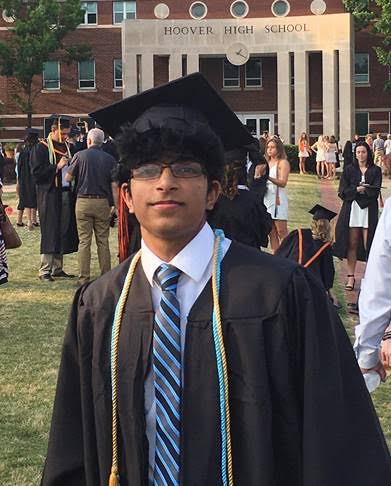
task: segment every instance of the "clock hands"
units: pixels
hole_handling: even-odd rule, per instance
[[[244,57],[242,58],[246,59],[246,56],[242,54],[242,48],[238,51],[234,53],[237,54],[239,56]]]

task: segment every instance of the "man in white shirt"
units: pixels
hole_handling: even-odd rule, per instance
[[[383,381],[385,377],[385,370],[379,355],[380,348],[384,334],[391,321],[391,197],[386,202],[376,230],[368,260],[364,278],[361,285],[361,291],[359,299],[359,307],[360,323],[355,329],[356,337],[355,349],[359,365],[364,373],[373,370],[378,372]],[[389,366],[391,363],[390,334],[383,342],[383,359]]]
[[[205,219],[218,197],[224,166],[224,151],[246,144],[249,136],[238,119],[200,73],[195,73],[93,113],[94,119],[116,139],[123,169],[122,199],[141,224],[142,250],[76,293],[64,342],[48,450],[42,486],[95,486],[109,482],[109,486],[217,486],[223,484],[241,486],[364,486],[391,482],[391,460],[347,336],[319,283],[294,263],[224,238],[220,231],[214,234]],[[354,467],[365,460],[365,470]]]

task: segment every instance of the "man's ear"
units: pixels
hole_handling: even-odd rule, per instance
[[[130,189],[130,181],[127,183],[123,183],[121,186],[120,190],[121,194],[130,213],[134,213],[134,210],[132,197]]]
[[[211,210],[213,209],[218,198],[221,192],[221,185],[219,181],[215,180],[209,184],[207,197],[206,208],[207,210]]]

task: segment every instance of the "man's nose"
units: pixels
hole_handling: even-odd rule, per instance
[[[158,189],[163,190],[170,190],[174,189],[178,187],[178,179],[174,176],[170,167],[164,167],[160,176],[158,180],[158,186],[157,184]]]

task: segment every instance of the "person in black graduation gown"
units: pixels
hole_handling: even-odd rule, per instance
[[[69,146],[66,141],[69,131],[70,119],[60,115],[53,115],[51,131],[47,139],[41,141],[33,147],[30,159],[33,177],[37,185],[37,201],[41,230],[41,243],[40,247],[41,261],[39,272],[39,278],[43,281],[53,281],[53,277],[71,277],[63,271],[63,255],[76,252],[78,248],[78,240],[75,213],[75,195],[71,183],[65,181],[65,174],[72,154]]]
[[[37,205],[36,186],[31,171],[31,167],[30,158],[32,149],[39,141],[39,131],[31,128],[26,130],[24,145],[19,155],[17,163],[17,178],[19,195],[18,210],[22,210],[27,209],[28,227],[30,229],[39,226],[36,219]]]
[[[256,248],[267,247],[268,243],[268,234],[270,233],[272,226],[271,218],[259,195],[249,190],[246,184],[246,167],[247,155],[249,147],[242,147],[225,153],[225,172],[222,187],[222,192],[214,208],[209,214],[207,219],[212,228],[221,228],[226,236],[229,238]]]
[[[334,300],[331,291],[333,286],[335,273],[331,243],[332,239],[330,221],[338,214],[318,204],[309,211],[313,216],[310,228],[299,228],[291,232],[276,251],[275,255],[288,258],[302,265],[310,271],[322,284],[331,299]]]
[[[264,156],[264,148],[262,154],[259,146],[260,144],[258,140],[254,138],[254,142],[249,146],[250,149],[248,155],[249,161],[251,165],[248,168],[247,178],[249,190],[254,192],[258,194],[263,202],[264,197],[267,189],[267,182],[269,174],[269,168],[266,160]]]
[[[365,262],[369,253],[376,228],[378,219],[378,202],[382,181],[381,169],[374,164],[372,151],[366,142],[358,142],[355,147],[355,161],[346,167],[342,174],[339,186],[338,195],[343,201],[336,226],[335,241],[333,248],[333,254],[341,259],[347,259],[348,280],[344,289],[353,290],[355,283],[355,269],[357,260]]]
[[[205,215],[217,199],[224,161],[220,136],[227,150],[246,143],[246,135],[237,125],[238,119],[200,73],[194,73],[92,113],[94,119],[117,139],[121,160],[131,171],[131,179],[121,188],[130,210],[135,212],[141,226],[143,241],[140,262],[138,254],[76,292],[65,337],[42,486],[86,486],[108,485],[135,486],[158,484],[193,486],[232,484],[239,486],[362,486],[388,484],[391,480],[390,456],[345,330],[316,279],[295,263],[213,235]],[[170,467],[169,453],[180,457],[178,468],[161,471],[163,461],[158,454],[165,435],[156,438],[157,414],[161,412],[162,392],[153,392],[159,376],[151,371],[161,363],[155,359],[155,345],[161,329],[157,327],[159,309],[166,301],[155,279],[161,260],[181,270],[176,294],[181,310],[181,335],[187,334],[180,350],[183,374],[180,396],[181,412],[166,411],[165,419],[175,421],[177,434],[168,433],[172,441],[180,439],[180,446],[167,445],[164,459]],[[219,320],[210,275],[216,282],[223,334],[214,335]],[[165,306],[173,320],[179,309]],[[151,405],[151,393],[160,404],[155,411]],[[228,388],[222,370],[226,357]]]

